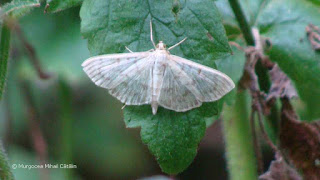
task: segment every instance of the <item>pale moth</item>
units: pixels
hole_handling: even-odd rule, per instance
[[[145,52],[133,52],[126,47],[130,53],[114,54],[102,55],[89,58],[82,65],[84,70],[93,82],[98,86],[108,89],[109,93],[126,105],[136,105],[151,104],[153,114],[155,115],[159,106],[179,112],[184,112],[197,107],[201,106],[202,102],[209,102],[218,100],[234,88],[234,83],[228,76],[223,73],[208,67],[177,56],[171,55],[169,51],[183,42],[186,38],[168,49],[161,40],[156,46],[153,40],[152,33],[152,23],[150,20],[150,31],[151,41],[155,49]]]

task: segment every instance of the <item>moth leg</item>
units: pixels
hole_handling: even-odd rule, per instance
[[[126,46],[124,47],[131,53],[133,53],[133,51],[132,51]]]
[[[124,109],[126,107],[126,103],[125,105],[120,109]]]

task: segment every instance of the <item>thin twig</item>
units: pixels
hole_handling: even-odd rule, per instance
[[[28,115],[29,132],[33,143],[34,148],[37,154],[39,161],[42,165],[47,164],[47,144],[45,140],[44,136],[39,125],[39,123],[37,119],[37,115],[35,107],[28,83],[26,81],[22,81],[20,82],[21,86],[21,89],[23,93],[26,104]],[[49,179],[49,174],[48,169],[44,168],[40,168],[41,176],[42,174],[42,179]]]
[[[11,141],[12,135],[12,113],[10,109],[10,106],[8,98],[6,98],[4,99],[5,103],[6,119],[5,126],[5,130],[4,134],[3,143],[5,147],[8,147],[9,142]]]
[[[257,160],[258,169],[258,173],[261,174],[263,173],[263,161],[260,145],[258,141],[257,135],[256,132],[254,116],[255,112],[253,109],[251,112],[250,119],[251,133],[252,133],[254,149]]]
[[[261,174],[263,172],[262,167],[262,158],[259,154],[262,152],[257,148],[260,148],[255,136],[256,136],[254,121],[254,114],[257,113],[258,115],[258,121],[261,131],[263,137],[269,146],[277,153],[277,148],[272,142],[268,136],[265,130],[264,125],[262,121],[262,113],[265,113],[266,106],[266,94],[260,91],[257,75],[255,71],[258,60],[262,61],[263,68],[272,69],[276,64],[268,61],[270,61],[263,53],[263,49],[264,45],[257,29],[253,29],[253,33],[255,36],[255,41],[256,47],[250,47],[245,50],[247,59],[244,73],[240,81],[240,87],[245,89],[249,89],[252,99],[252,113],[250,119],[251,124],[252,128],[252,132],[254,139],[254,143],[258,164],[258,169]]]
[[[278,152],[278,149],[273,143],[267,134],[264,127],[262,120],[262,115],[261,117],[262,112],[260,111],[257,112],[258,116],[258,120],[261,132],[264,138],[267,143],[272,149],[275,153]]]
[[[231,46],[235,46],[238,50],[245,52],[245,49],[242,47],[237,43],[233,41],[229,41],[229,45]]]
[[[10,48],[10,46],[11,32],[6,22],[3,22],[2,26],[0,26],[0,32],[1,30],[0,39],[0,101],[2,97],[5,89],[5,83],[7,78],[8,60]]]
[[[17,35],[17,36],[24,46],[26,50],[29,57],[29,59],[31,62],[31,63],[37,72],[38,76],[42,79],[49,79],[51,76],[50,77],[49,73],[45,72],[40,63],[40,61],[38,57],[34,47],[28,42],[23,33],[18,23],[13,20],[11,20],[10,23],[10,27]]]

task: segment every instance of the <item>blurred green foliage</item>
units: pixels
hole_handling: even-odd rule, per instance
[[[75,163],[77,167],[74,178],[79,177],[78,173],[82,170],[84,175],[89,176],[97,174],[98,176],[112,179],[137,177],[142,173],[147,173],[153,169],[152,162],[145,149],[137,139],[137,131],[126,132],[122,119],[121,104],[102,89],[96,88],[85,75],[80,65],[89,55],[86,42],[81,36],[80,27],[79,8],[75,8],[56,14],[43,14],[43,8],[38,8],[19,20],[21,28],[27,39],[34,47],[44,70],[51,74],[52,78],[48,80],[39,80],[38,76],[30,62],[23,46],[16,36],[12,36],[12,51],[9,66],[9,72],[5,94],[5,99],[2,103],[0,121],[4,126],[1,130],[1,134],[9,134],[11,138],[10,144],[17,144],[9,148],[8,153],[11,164],[38,164],[36,154],[30,152],[32,143],[29,137],[29,129],[26,103],[22,95],[24,91],[20,87],[21,81],[27,81],[32,93],[35,103],[38,119],[48,143],[49,163]],[[17,179],[40,179],[39,169],[30,170],[19,168],[12,171]],[[71,139],[67,141],[71,149],[71,162],[65,162],[63,141],[67,133]],[[67,179],[66,173],[73,170],[65,170],[58,169],[50,171],[53,179]],[[61,78],[66,83],[63,90],[61,86]],[[65,92],[66,85],[71,87],[70,92]],[[9,116],[11,125],[8,130],[7,121]],[[68,125],[71,129],[64,129]],[[9,105],[7,110],[5,104]]]
[[[141,143],[140,137],[155,157],[163,171],[172,174],[179,173],[189,166],[198,152],[198,145],[208,127],[222,114],[225,119],[224,126],[229,166],[232,179],[240,178],[237,173],[242,173],[244,179],[255,179],[256,177],[249,132],[247,123],[249,108],[245,95],[234,90],[220,101],[215,103],[206,103],[202,107],[186,113],[176,113],[160,108],[157,116],[152,116],[150,107],[125,107],[124,117],[121,108],[121,103],[109,95],[106,90],[96,87],[82,71],[81,63],[91,55],[125,52],[125,45],[135,51],[143,51],[152,48],[149,38],[149,20],[153,20],[155,41],[162,40],[170,46],[187,36],[187,41],[172,51],[172,53],[220,70],[230,76],[237,85],[242,74],[245,61],[244,52],[234,47],[230,49],[226,35],[229,40],[245,46],[244,40],[233,13],[226,0],[210,1],[183,1],[173,0],[164,2],[152,1],[122,1],[85,0],[81,8],[73,7],[81,4],[83,0],[49,0],[39,8],[39,0],[14,0],[0,8],[0,18],[9,15],[15,18],[26,15],[18,20],[23,33],[34,48],[43,69],[53,76],[48,80],[40,80],[29,58],[27,50],[16,35],[12,35],[11,56],[9,63],[7,78],[0,78],[3,82],[7,79],[7,85],[4,98],[0,105],[0,133],[3,137],[8,151],[10,164],[39,164],[39,159],[32,145],[27,103],[23,96],[26,92],[21,87],[22,82],[27,83],[35,104],[35,114],[48,145],[48,162],[53,164],[57,163],[76,164],[78,169],[57,170],[51,169],[49,174],[52,179],[78,179],[82,178],[113,179],[131,179],[159,172],[147,150]],[[303,120],[311,121],[320,117],[319,105],[320,68],[319,64],[320,54],[312,49],[306,35],[305,28],[308,22],[320,27],[319,2],[315,0],[281,0],[277,1],[251,0],[239,0],[251,27],[258,27],[262,36],[270,38],[273,48],[268,52],[270,56],[292,80],[298,90],[301,100],[294,100],[294,105]],[[41,170],[37,169],[30,170],[19,168],[12,171],[17,179],[41,179]],[[275,140],[274,127],[266,126],[269,133]],[[124,127],[141,127],[141,133],[139,138],[139,130],[126,130]],[[7,77],[1,66],[1,77]],[[222,111],[224,101],[227,105]],[[0,58],[4,56],[1,50]],[[229,56],[232,49],[233,56]]]

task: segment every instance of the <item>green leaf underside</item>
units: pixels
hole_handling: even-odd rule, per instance
[[[45,10],[46,11],[44,12],[53,13],[65,10],[69,8],[74,7],[79,5],[84,1],[82,0],[48,0],[47,3]]]
[[[141,0],[133,1],[124,1],[126,0],[114,1],[97,0],[95,1],[85,0],[80,11],[81,23],[81,30],[84,37],[88,39],[88,47],[92,55],[108,54],[125,52],[125,46],[136,52],[146,51],[153,48],[150,38],[150,30],[149,23],[151,18],[153,23],[153,33],[155,42],[162,40],[168,47],[173,45],[185,37],[189,38],[185,42],[171,51],[170,53],[186,58],[213,68],[216,68],[215,61],[226,57],[231,53],[219,13],[213,1],[207,0],[201,2],[194,0],[186,2],[170,0],[164,1]],[[127,127],[141,127],[141,137],[144,143],[147,144],[151,152],[155,156],[163,171],[170,174],[176,174],[184,170],[192,161],[196,154],[198,145],[205,132],[206,126],[205,119],[218,114],[221,110],[220,102],[215,102],[211,103],[205,103],[199,108],[183,113],[174,112],[160,107],[156,116],[152,115],[151,109],[150,105],[140,106],[127,106],[124,111],[124,117]]]
[[[257,23],[262,35],[269,38],[272,43],[272,49],[269,53],[271,60],[277,62],[283,71],[292,79],[295,84],[301,99],[306,103],[308,112],[307,116],[301,118],[305,119],[314,120],[320,117],[320,113],[319,109],[320,105],[320,53],[313,50],[309,41],[305,30],[306,26],[310,23],[320,27],[320,5],[316,6],[311,1],[301,0],[279,0],[277,1],[272,1],[265,6],[257,20]]]
[[[0,8],[0,20],[2,20],[5,16],[9,16],[15,18],[17,18],[24,15],[29,12],[32,8],[41,6],[39,0],[13,0],[13,1],[4,5]]]

